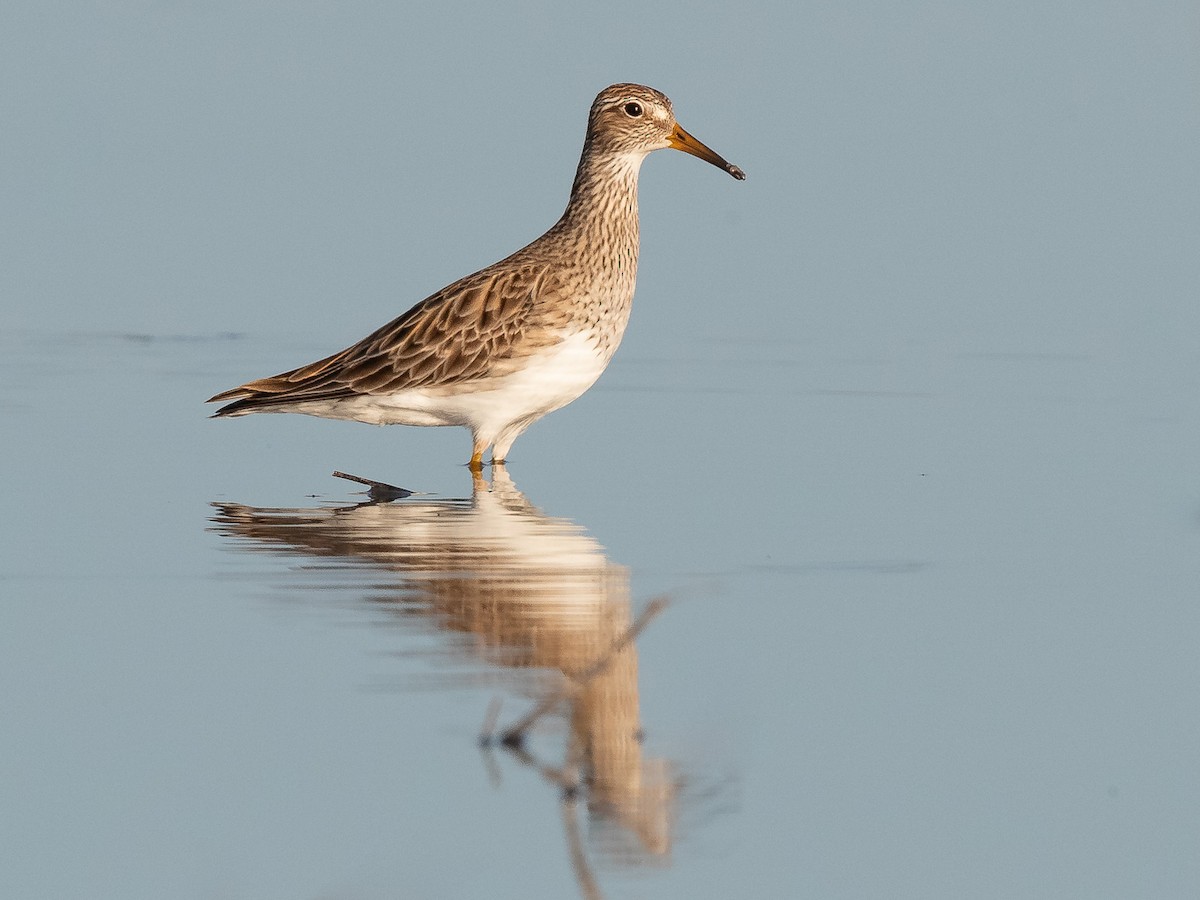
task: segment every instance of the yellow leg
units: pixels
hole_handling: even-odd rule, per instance
[[[469,463],[469,467],[472,473],[477,474],[482,473],[483,465],[482,457],[487,445],[476,441],[473,445],[472,456]]]

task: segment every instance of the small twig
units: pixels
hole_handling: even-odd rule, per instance
[[[586,683],[607,669],[615,656],[637,637],[640,633],[668,604],[668,600],[664,595],[653,599],[624,634],[594,663],[578,675],[565,682],[562,687],[545,698],[529,713],[500,735],[500,743],[509,748],[520,746],[528,730],[542,717],[553,710],[559,703],[576,695]]]
[[[665,595],[656,597],[650,601],[627,631],[611,646],[607,654],[574,679],[579,683],[583,684],[600,674],[608,668],[614,656],[637,638],[649,623],[667,607],[669,600]]]
[[[388,501],[410,497],[416,492],[389,484],[334,470],[333,476],[368,486],[367,494],[371,500],[380,501]]]
[[[502,775],[493,753],[495,724],[502,704],[502,698],[498,695],[491,700],[478,739],[478,745],[483,758],[489,781],[493,789],[498,789],[501,785]]]
[[[479,734],[479,742],[481,746],[490,746],[493,742],[495,731],[495,727],[503,701],[501,695],[496,695],[492,699],[485,714],[484,721]]]
[[[561,811],[572,867],[582,895],[586,900],[602,900],[603,895],[587,858],[578,817],[578,798],[573,795],[564,795],[561,802]]]
[[[519,745],[504,748],[521,764],[535,771],[542,779],[558,788],[562,795],[566,796],[577,792],[577,785],[571,774],[563,768],[554,766],[542,761],[523,745]]]

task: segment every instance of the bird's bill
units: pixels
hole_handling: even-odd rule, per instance
[[[690,135],[676,123],[668,140],[669,147],[688,153],[724,170],[738,180],[745,180],[745,173],[738,167],[729,163],[722,157],[698,140]]]

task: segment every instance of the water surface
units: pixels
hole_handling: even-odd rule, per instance
[[[500,5],[217,7],[56,7],[17,0],[0,7],[4,164],[0,282],[0,896],[25,898],[742,897],[1194,897],[1199,895],[1200,475],[1200,177],[1194,3],[1036,5],[716,4],[669,16],[643,3],[516,10]],[[591,97],[614,80],[643,80],[671,95],[683,126],[747,171],[743,184],[679,153],[655,153],[643,167],[638,295],[626,340],[594,390],[521,436],[506,471],[472,482],[462,430],[384,428],[282,415],[211,421],[202,400],[221,389],[334,353],[445,284],[534,239],[564,208]],[[480,731],[509,729],[549,697],[559,698],[517,748],[480,744]],[[336,469],[422,492],[372,505]],[[660,597],[670,601],[629,644],[622,640]]]

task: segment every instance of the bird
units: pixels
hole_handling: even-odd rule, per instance
[[[582,153],[564,214],[546,233],[502,260],[451,283],[349,347],[323,359],[215,394],[208,402],[230,401],[213,413],[214,418],[260,413],[296,413],[377,424],[468,427],[472,436],[471,471],[482,471],[484,451],[492,447],[491,464],[504,464],[514,441],[531,423],[581,396],[606,369],[626,329],[634,293],[639,254],[638,179],[641,164],[652,151],[670,148],[688,153],[744,181],[745,173],[684,130],[676,120],[671,101],[661,91],[642,85],[622,82],[602,89],[591,105]]]

